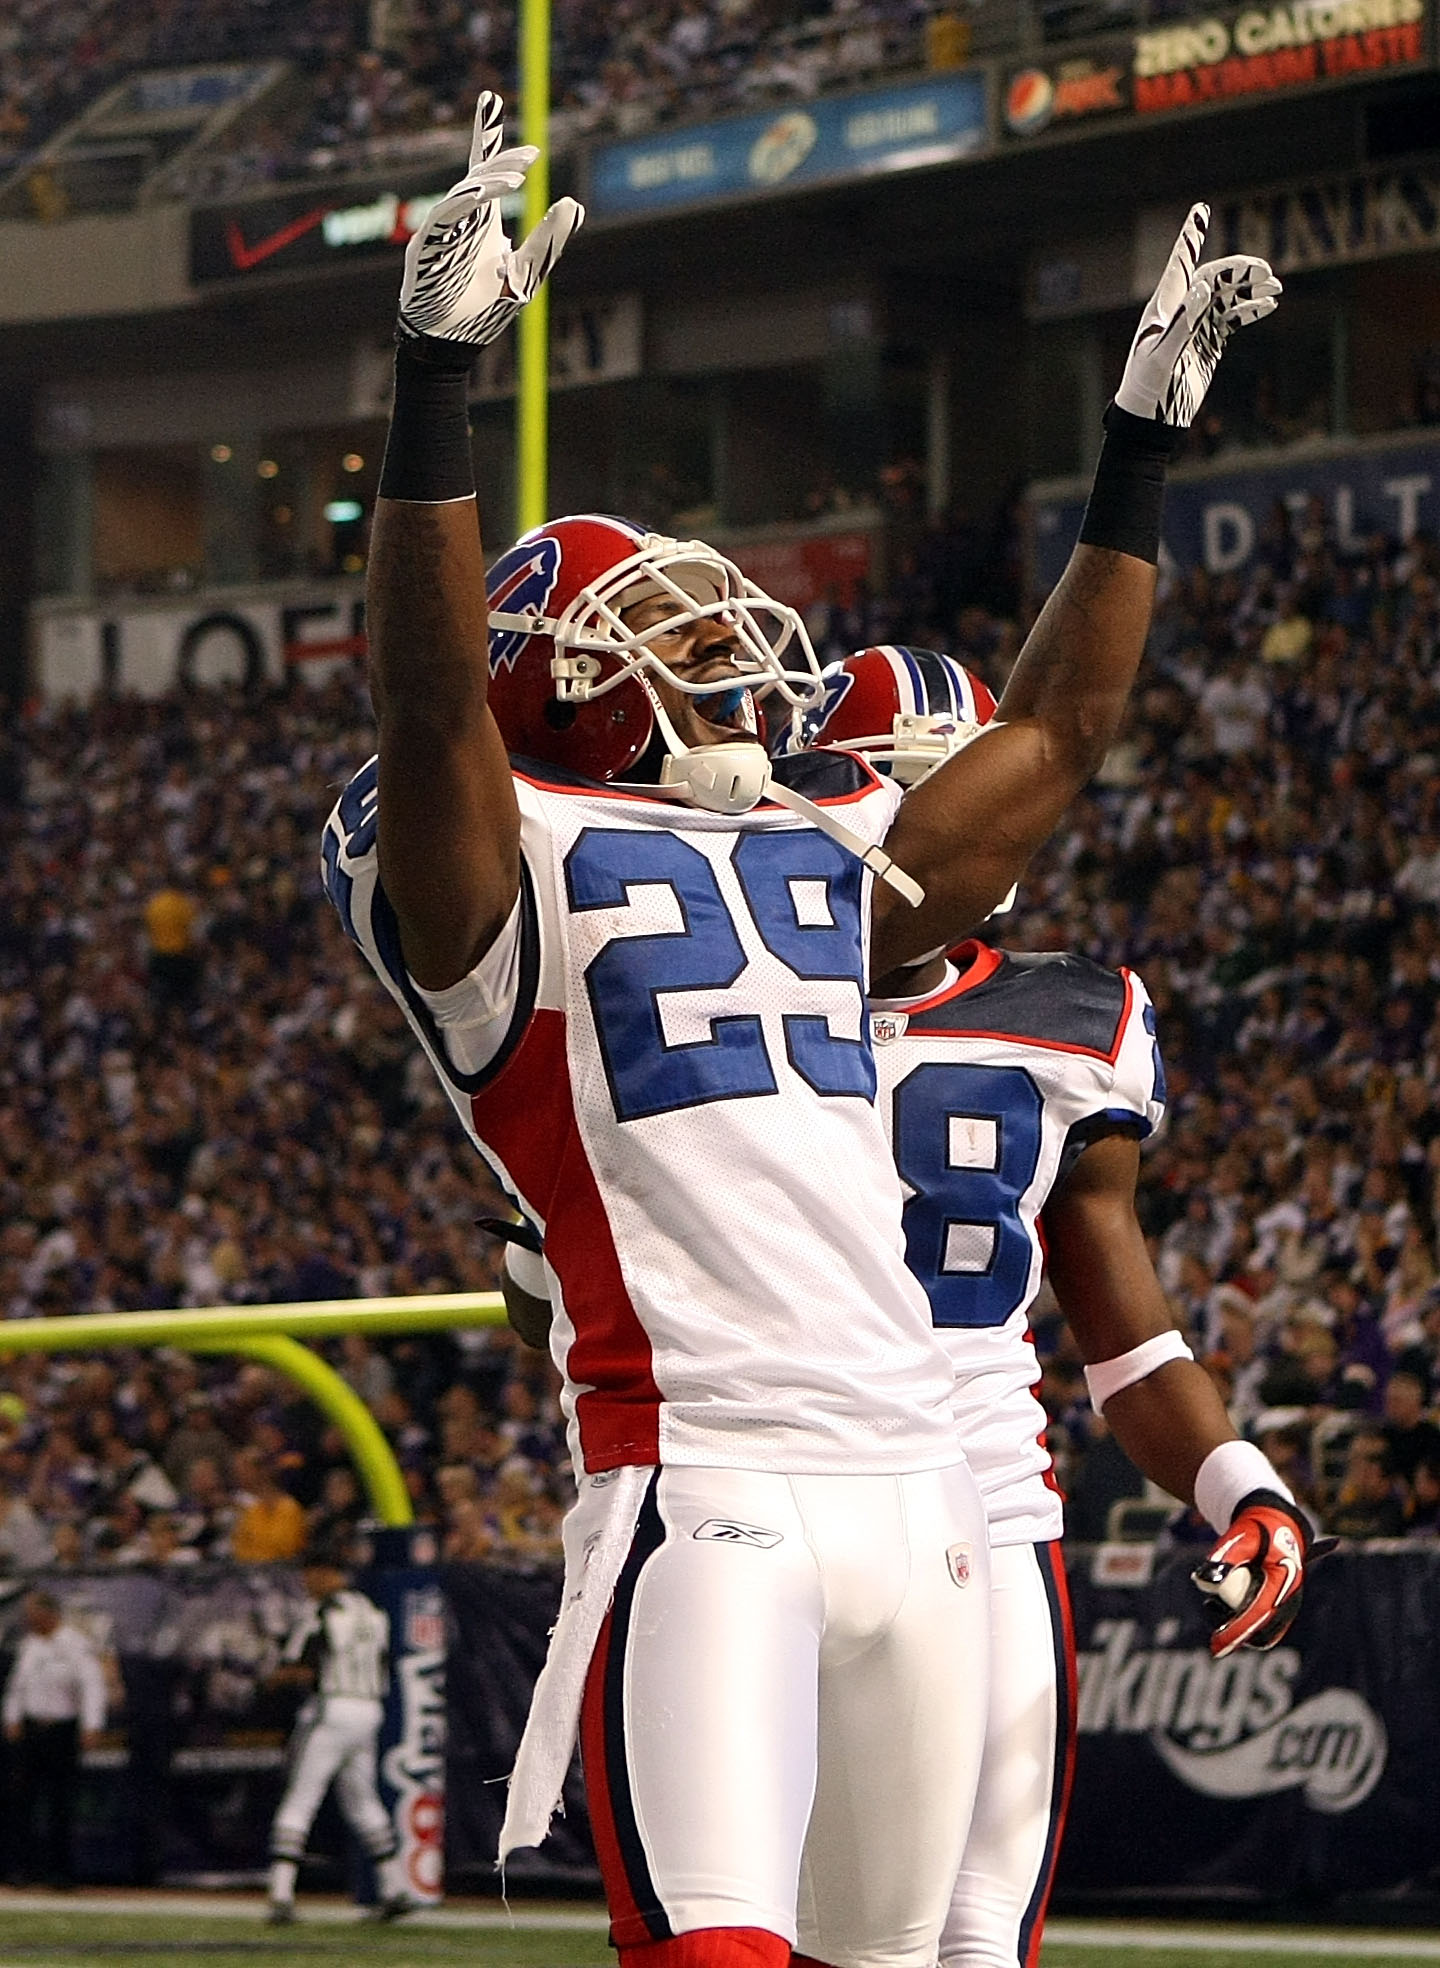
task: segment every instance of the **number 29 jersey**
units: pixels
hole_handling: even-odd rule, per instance
[[[904,1217],[908,1261],[928,1294],[937,1331],[955,1369],[955,1413],[960,1438],[984,1499],[993,1545],[1048,1541],[1063,1534],[1062,1510],[1043,1436],[1047,1418],[1034,1390],[1041,1376],[1027,1318],[1044,1273],[1042,1208],[1086,1143],[1111,1130],[1151,1133],[1164,1112],[1165,1086],[1152,1006],[1140,980],[1126,969],[1115,973],[1075,955],[1008,955],[971,941],[954,954],[961,972],[925,1000],[871,1004],[880,1104],[906,1194]]]
[[[323,836],[323,880],[346,929],[406,1014],[470,1136],[502,1187],[541,1232],[553,1309],[552,1336],[577,1472],[660,1462],[798,1473],[907,1471],[959,1462],[950,1409],[953,1380],[922,1290],[905,1264],[900,1189],[875,1102],[875,1071],[864,1002],[872,875],[817,828],[774,804],[732,818],[514,763],[521,828],[521,893],[510,923],[471,974],[445,992],[422,991],[408,975],[377,863],[377,771],[373,760],[343,793]],[[900,793],[849,754],[812,752],[778,768],[807,797],[836,807],[867,844],[885,837]]]

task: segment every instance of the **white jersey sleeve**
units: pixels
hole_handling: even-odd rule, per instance
[[[1087,1145],[1117,1129],[1147,1135],[1164,1113],[1164,1079],[1150,1002],[1139,979],[1072,956],[1011,956],[974,944],[966,946],[964,970],[925,1001],[871,1007],[881,1105],[906,1193],[904,1220],[908,1261],[927,1292],[937,1330],[956,1370],[956,1427],[985,1499],[994,1543],[1042,1541],[1062,1534],[1060,1503],[1044,1442],[1046,1417],[1034,1391],[1041,1375],[1027,1320],[1045,1268],[1041,1212]]]
[[[396,917],[380,880],[376,850],[378,811],[378,758],[371,758],[350,783],[328,819],[322,840],[322,881],[346,931],[407,1015],[443,1080],[463,1092],[471,1090],[498,1069],[520,1035],[534,1005],[539,931],[533,882],[523,864],[520,893],[504,929],[468,975],[443,991],[429,992],[415,983],[405,965]]]

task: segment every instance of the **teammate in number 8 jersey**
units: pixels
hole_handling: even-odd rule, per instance
[[[928,1294],[936,1327],[956,1372],[956,1425],[985,1502],[992,1561],[992,1671],[987,1739],[975,1811],[939,1952],[942,1968],[1034,1967],[1058,1848],[1073,1751],[1074,1666],[1061,1546],[1062,1508],[1044,1441],[1047,1419],[1034,1390],[1041,1375],[1027,1320],[1046,1265],[1089,1368],[1092,1397],[1146,1473],[1202,1508],[1233,1543],[1235,1517],[1269,1513],[1271,1531],[1292,1527],[1303,1551],[1308,1534],[1281,1479],[1258,1450],[1237,1440],[1212,1385],[1174,1329],[1133,1210],[1141,1143],[1163,1116],[1165,1081],[1153,1010],[1140,979],[1072,955],[1009,955],[974,940],[878,984],[870,1007],[881,1108],[904,1187],[907,1260]],[[878,646],[849,658],[831,683],[818,737],[854,748],[911,784],[973,738],[995,711],[985,685],[938,652]],[[1249,1640],[1272,1645],[1298,1605],[1298,1574],[1279,1627],[1253,1621],[1252,1601],[1216,1634],[1220,1651]],[[1282,1552],[1256,1589],[1254,1607],[1289,1582]]]
[[[1035,1962],[1058,1847],[1073,1751],[1074,1663],[1061,1547],[1062,1509],[1044,1439],[1048,1419],[1035,1394],[1040,1372],[1027,1323],[1045,1262],[1040,1213],[1071,1171],[1109,1139],[1136,1142],[1161,1118],[1164,1092],[1146,995],[1137,980],[1070,957],[1014,957],[972,942],[941,963],[927,995],[872,1003],[881,1104],[906,1192],[907,1257],[930,1297],[938,1332],[956,1370],[956,1424],[986,1505],[992,1564],[992,1675],[987,1746],[971,1829],[940,1949],[943,1968]]]
[[[379,754],[342,796],[323,837],[324,880],[344,924],[409,1020],[473,1141],[541,1243],[581,1498],[567,1521],[565,1597],[510,1789],[502,1852],[544,1836],[579,1727],[597,1849],[623,1968],[779,1968],[795,1943],[835,1968],[930,1968],[962,1846],[980,1756],[989,1647],[984,1510],[952,1431],[949,1368],[903,1254],[900,1191],[877,1112],[864,980],[954,940],[995,905],[1102,757],[1142,652],[1154,588],[1164,470],[1232,328],[1274,306],[1243,260],[1227,285],[1199,266],[1206,210],[1187,220],[1126,369],[1129,408],[1112,407],[1081,543],[1014,667],[997,730],[910,795],[846,753],[768,759],[759,721],[795,722],[824,692],[802,622],[711,548],[594,515],[538,526],[483,568],[466,406],[468,367],[538,287],[581,215],[563,199],[518,249],[504,236],[498,200],[521,183],[535,153],[505,149],[499,101],[484,96],[468,169],[406,249],[393,412],[372,537],[366,605]],[[955,1658],[967,1660],[967,1701],[954,1700]]]

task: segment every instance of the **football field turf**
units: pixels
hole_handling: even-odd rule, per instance
[[[513,1926],[494,1902],[456,1908],[389,1926],[357,1926],[350,1910],[324,1902],[303,1903],[298,1924],[279,1931],[264,1926],[257,1900],[76,1895],[64,1902],[22,1894],[0,1894],[0,1968],[73,1968],[110,1961],[122,1968],[171,1968],[191,1960],[204,1968],[598,1968],[613,1962],[599,1909],[574,1905],[545,1907],[516,1903]],[[1440,1964],[1440,1941],[1432,1933],[1220,1927],[1144,1922],[1056,1921],[1043,1956],[1043,1968],[1235,1968],[1247,1961],[1275,1968],[1306,1959],[1329,1968],[1370,1968],[1421,1960]]]

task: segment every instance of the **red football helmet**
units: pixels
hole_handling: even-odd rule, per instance
[[[869,762],[907,786],[915,785],[975,738],[995,714],[996,701],[985,683],[954,659],[936,651],[883,644],[862,649],[824,671],[825,701],[805,723],[805,744],[843,747],[864,754]]]
[[[687,696],[715,697],[717,682],[689,683],[673,673],[652,646],[657,638],[685,623],[710,617],[727,623],[736,637],[736,686],[746,692],[742,715],[755,730],[754,700],[775,694],[791,711],[817,705],[824,694],[818,665],[799,613],[764,594],[729,559],[699,541],[681,542],[615,518],[583,514],[557,520],[527,534],[497,560],[488,574],[490,704],[509,750],[602,782],[620,779],[646,751],[658,725],[673,753],[673,733],[647,678],[654,671]],[[626,626],[621,611],[656,596],[674,600],[674,613],[636,633]]]

